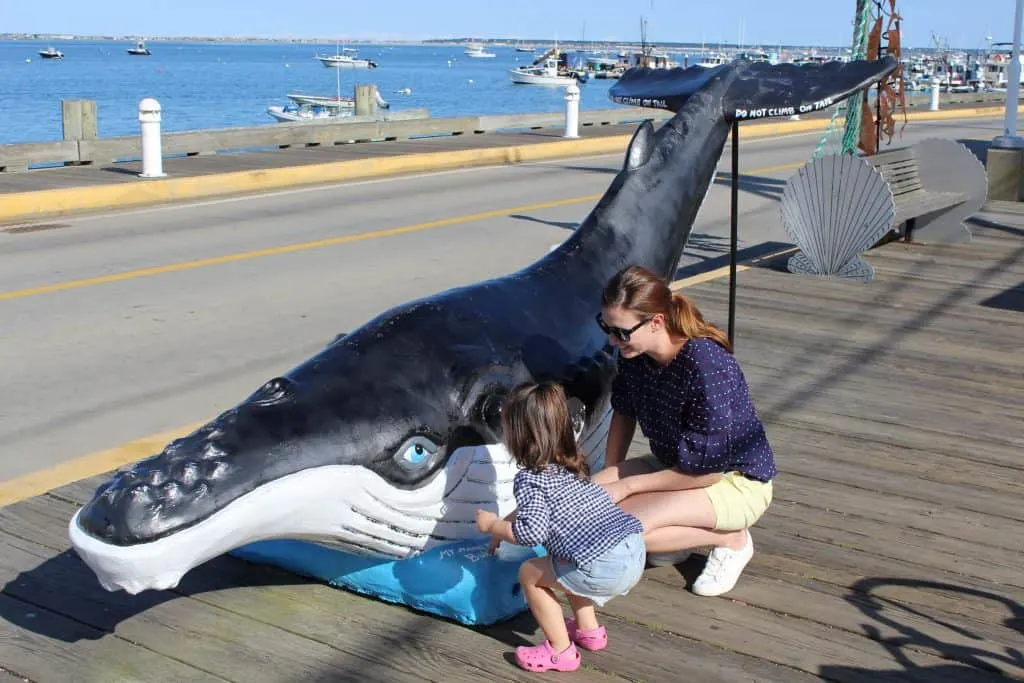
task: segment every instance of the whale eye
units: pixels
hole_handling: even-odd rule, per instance
[[[506,393],[495,393],[487,396],[482,402],[480,410],[483,421],[486,424],[496,433],[501,433],[501,416]]]
[[[407,440],[397,449],[395,458],[399,466],[406,470],[413,471],[419,470],[430,464],[440,447],[428,438],[423,436],[414,436]]]

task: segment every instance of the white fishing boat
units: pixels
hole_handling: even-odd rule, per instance
[[[990,44],[988,51],[976,66],[977,76],[975,80],[982,87],[1003,91],[1009,86],[1013,58],[1012,51],[1012,43],[997,42]],[[1020,66],[1019,71],[1020,82],[1024,85],[1024,53],[1018,57]]]
[[[355,99],[351,97],[342,97],[341,92],[341,70],[335,72],[336,80],[336,92],[333,96],[311,95],[296,93],[290,93],[286,96],[292,101],[286,105],[273,105],[267,108],[267,114],[279,122],[303,122],[335,119],[354,116],[355,110]],[[388,109],[390,105],[377,92],[377,107],[384,109]]]
[[[554,86],[567,86],[571,83],[577,83],[586,81],[586,75],[569,70],[561,58],[560,52],[557,47],[551,49],[528,66],[520,66],[509,70],[512,82],[516,84]]]
[[[327,68],[362,69],[370,69],[377,68],[377,63],[372,60],[356,56],[357,51],[353,48],[344,48],[337,46],[335,55],[322,55],[318,53],[315,57]]]
[[[319,95],[308,95],[296,93],[290,93],[286,96],[297,106],[306,105],[317,107],[349,109],[354,109],[355,105],[354,98],[348,97],[325,96]]]
[[[322,107],[330,107],[344,109],[355,109],[355,102],[354,98],[337,95],[328,96],[318,95],[309,95],[298,93],[290,93],[286,96],[297,105],[306,105]],[[384,109],[388,109],[390,105],[387,101],[382,98],[379,92],[377,92],[377,107]]]
[[[470,43],[465,46],[464,55],[470,58],[474,58],[478,59],[485,58],[496,58],[496,53],[486,52],[483,45],[479,43]]]
[[[696,58],[696,65],[707,68],[713,68],[730,63],[732,60],[723,52],[706,52],[699,54]]]
[[[377,63],[373,60],[341,54],[334,55],[316,55],[316,57],[325,67],[332,68],[365,69],[373,69],[378,67]]]
[[[354,108],[348,108],[341,106],[331,106],[315,105],[306,103],[302,104],[292,103],[284,106],[276,105],[268,106],[267,113],[279,122],[300,122],[335,119],[354,116]]]
[[[64,55],[63,52],[57,49],[52,46],[50,46],[43,50],[38,51],[39,56],[45,59],[63,59]]]
[[[129,48],[127,49],[127,53],[131,55],[140,56],[150,56],[151,52],[146,46],[144,41],[138,41],[135,47]]]

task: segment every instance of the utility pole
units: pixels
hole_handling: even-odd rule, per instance
[[[996,137],[992,143],[992,147],[1020,149],[1024,147],[1024,140],[1017,135],[1017,112],[1020,89],[1020,50],[1022,23],[1024,12],[1024,0],[1017,0],[1014,20],[1013,45],[1007,87],[1003,135]]]

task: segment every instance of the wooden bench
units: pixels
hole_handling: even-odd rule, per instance
[[[895,233],[908,241],[964,242],[970,240],[970,232],[963,221],[981,209],[987,194],[987,176],[984,166],[964,144],[948,139],[928,139],[907,147],[888,150],[872,156],[832,154],[813,159],[788,180],[781,202],[782,223],[800,251],[789,260],[789,270],[794,273],[867,280],[873,279],[874,269],[859,255]]]
[[[907,241],[912,241],[920,228],[919,236],[936,241],[968,241],[971,234],[962,221],[980,208],[987,193],[987,175],[983,166],[965,146],[952,140],[940,139],[929,139],[915,145],[881,152],[864,158],[880,173],[890,187],[895,203],[895,215],[892,226]]]

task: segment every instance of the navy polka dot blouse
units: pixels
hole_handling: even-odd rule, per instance
[[[773,453],[750,398],[745,378],[734,356],[710,339],[690,339],[671,363],[663,367],[645,354],[632,359],[619,358],[617,374],[613,384],[611,401],[613,409],[636,419],[655,456],[668,467],[679,466],[682,472],[694,475],[737,471],[750,478],[765,481],[773,479],[777,473]]]

